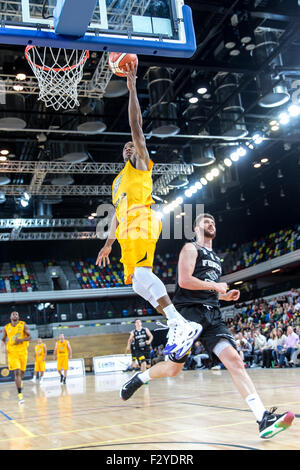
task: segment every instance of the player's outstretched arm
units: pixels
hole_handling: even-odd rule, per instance
[[[149,159],[149,154],[146,145],[144,134],[142,128],[142,118],[141,111],[137,95],[136,86],[136,68],[131,64],[127,64],[127,84],[129,91],[129,105],[128,109],[129,117],[129,124],[130,124],[133,142],[140,158],[146,165],[146,170],[148,169]]]
[[[100,251],[97,258],[96,263],[96,265],[100,267],[101,268],[106,266],[110,263],[109,256],[111,252],[112,246],[114,242],[116,239],[116,230],[119,224],[118,220],[117,219],[116,214],[114,214],[111,224],[109,232],[108,237],[104,246]]]

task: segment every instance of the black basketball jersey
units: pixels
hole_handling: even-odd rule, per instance
[[[142,329],[138,331],[136,328],[134,331],[134,336],[135,348],[136,350],[143,349],[147,348],[148,344],[147,346],[146,341],[148,340],[148,336],[144,327]]]
[[[214,251],[200,246],[195,242],[193,244],[196,248],[198,253],[193,274],[193,276],[202,281],[211,282],[211,281],[218,282],[222,272],[221,261]],[[180,287],[178,283],[178,269],[177,271],[175,293],[173,298],[173,302],[176,307],[178,307],[195,304],[202,304],[212,306],[219,307],[219,294],[214,290],[191,290]]]

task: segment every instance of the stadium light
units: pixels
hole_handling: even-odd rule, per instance
[[[232,152],[230,155],[231,160],[235,162],[237,162],[239,160],[239,156],[237,152],[235,151],[236,152]]]
[[[185,191],[185,195],[188,197],[191,197],[193,193],[192,192],[190,189],[188,189]]]
[[[228,158],[225,158],[224,160],[224,164],[228,167],[230,167],[232,165],[232,161]]]
[[[293,104],[289,106],[288,111],[291,116],[294,117],[298,116],[300,113],[300,107],[294,104]]]
[[[253,142],[258,145],[262,143],[263,141],[263,134],[260,132],[256,132],[252,137]]]
[[[283,125],[285,125],[289,123],[290,122],[290,118],[288,114],[286,112],[282,112],[279,116],[279,122]]]

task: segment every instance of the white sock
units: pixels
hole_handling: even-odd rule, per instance
[[[252,394],[247,396],[245,400],[248,405],[254,414],[257,420],[257,421],[261,421],[266,410],[258,395],[259,394]]]
[[[145,383],[152,379],[151,378],[149,374],[150,369],[149,369],[144,372],[138,375],[138,378],[144,383]]]
[[[172,320],[175,319],[179,321],[185,321],[184,319],[176,309],[174,305],[172,304],[171,304],[164,308],[163,309],[164,313],[165,313],[168,320]]]

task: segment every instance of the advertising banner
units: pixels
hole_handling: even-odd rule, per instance
[[[121,354],[117,355],[103,356],[93,358],[93,367],[95,375],[104,373],[111,372],[125,371],[130,365],[132,361],[132,357],[131,354]]]

